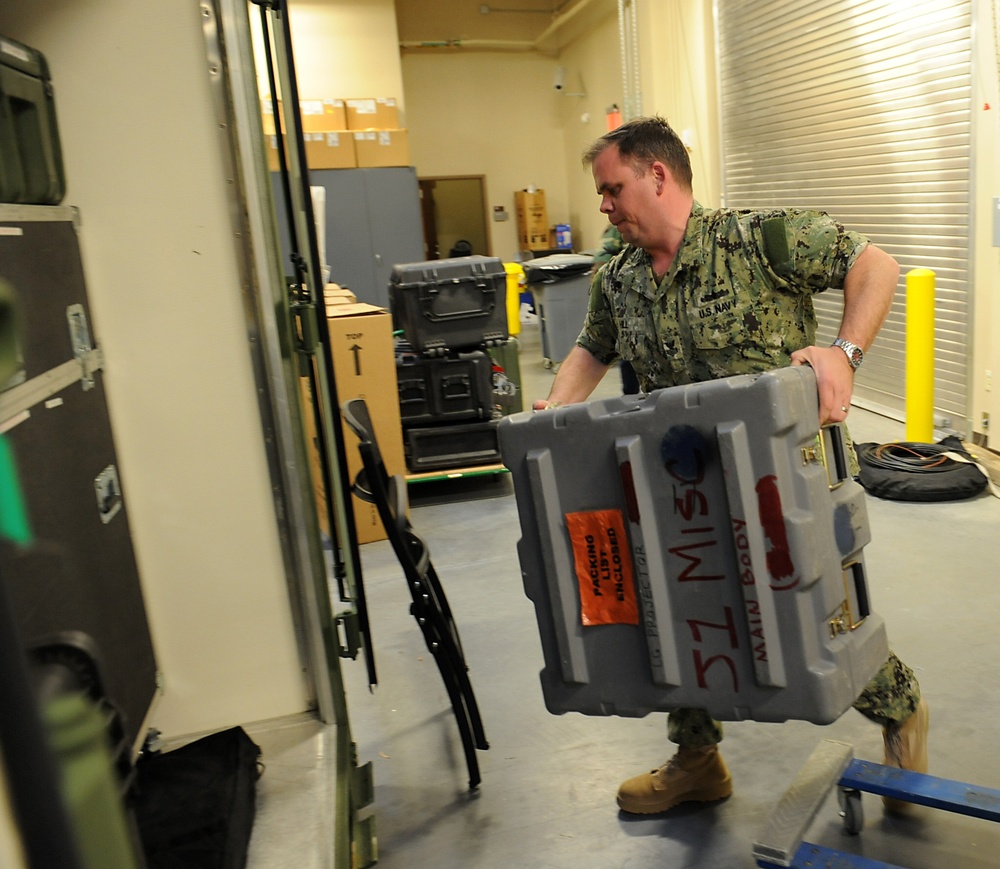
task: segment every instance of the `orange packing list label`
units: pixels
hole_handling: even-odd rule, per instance
[[[581,621],[584,626],[607,624],[638,624],[638,612],[631,559],[621,511],[616,510],[595,511],[568,513],[565,517],[573,548],[576,575],[578,580],[581,602]]]

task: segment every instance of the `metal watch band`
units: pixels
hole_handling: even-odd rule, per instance
[[[844,351],[852,368],[856,370],[861,366],[864,356],[862,349],[857,345],[852,342],[841,338],[837,338],[832,345],[838,347]]]

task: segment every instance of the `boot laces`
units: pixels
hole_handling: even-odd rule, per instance
[[[689,753],[686,757],[679,749],[675,754],[670,757],[659,769],[651,771],[653,775],[663,779],[668,779],[675,770],[679,773],[684,775],[689,774],[691,770],[687,766],[684,761],[690,762],[695,760]],[[700,765],[695,761],[695,766]]]
[[[651,774],[655,777],[665,779],[669,777],[671,773],[675,768],[679,768],[679,753],[672,756],[663,764],[657,769],[651,770]]]

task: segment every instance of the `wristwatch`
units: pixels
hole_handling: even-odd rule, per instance
[[[857,345],[847,340],[838,337],[833,343],[832,346],[838,347],[844,351],[852,368],[856,370],[861,366],[864,356],[862,349]]]

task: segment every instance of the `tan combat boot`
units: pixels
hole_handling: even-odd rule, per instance
[[[617,797],[618,806],[624,811],[637,814],[651,814],[664,812],[682,802],[691,801],[707,802],[727,798],[732,792],[731,776],[716,745],[698,748],[681,748],[668,762],[658,769],[629,779],[621,785]]]
[[[883,735],[885,752],[884,765],[927,774],[928,768],[927,737],[929,728],[929,707],[922,697],[915,712],[901,724],[883,728]],[[895,814],[904,814],[914,807],[913,803],[889,797],[883,797],[883,802],[886,810]]]

